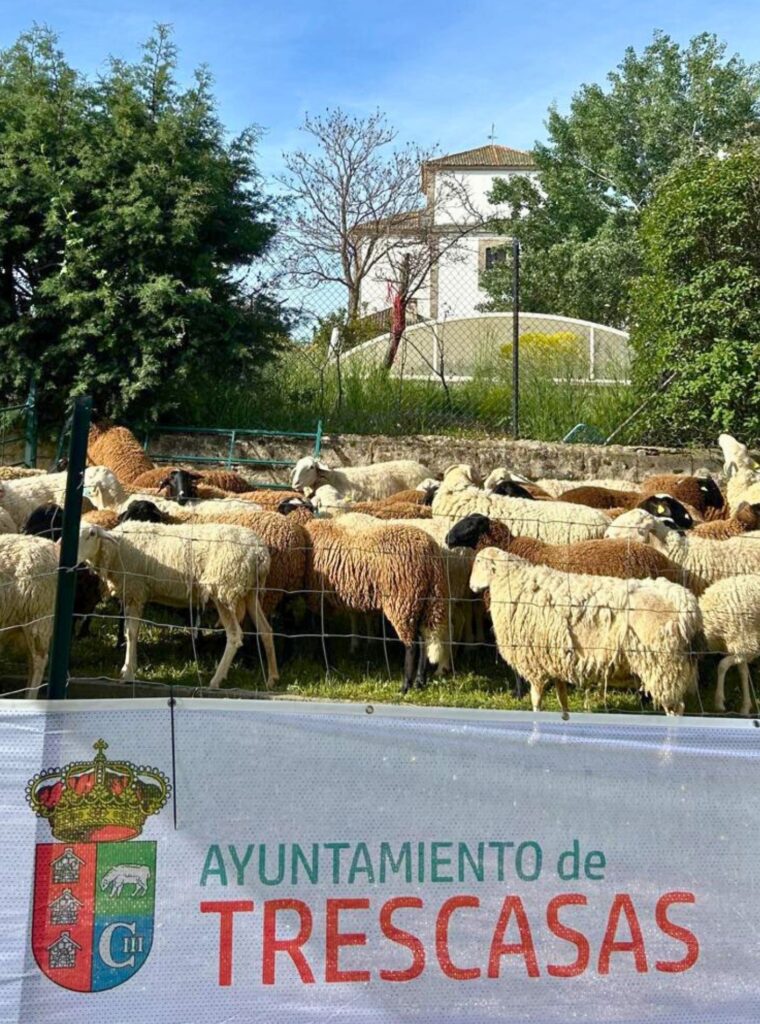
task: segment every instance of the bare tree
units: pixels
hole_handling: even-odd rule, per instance
[[[380,110],[365,118],[351,117],[338,108],[319,116],[306,116],[301,129],[312,137],[313,147],[284,154],[286,173],[280,179],[292,202],[281,236],[283,244],[282,271],[293,282],[311,286],[327,283],[342,283],[347,289],[347,318],[349,322],[360,316],[361,283],[372,276],[388,280],[392,339],[388,365],[392,363],[404,326],[407,306],[443,254],[451,252],[463,235],[472,231],[477,220],[459,182],[421,194],[420,169],[434,154],[415,146],[393,147],[397,134]],[[470,212],[463,222],[441,224],[435,213],[455,196]]]

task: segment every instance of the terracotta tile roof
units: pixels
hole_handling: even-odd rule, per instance
[[[491,144],[480,147],[435,158],[422,164],[422,192],[427,192],[428,176],[432,170],[457,170],[463,168],[482,168],[486,169],[515,168],[534,169],[536,165],[531,153],[499,145]],[[407,213],[400,213],[388,218],[374,222],[369,222],[358,229],[360,234],[369,229],[376,230],[379,225],[389,226],[413,232],[421,230],[423,211],[411,211]]]
[[[494,168],[501,167],[535,167],[532,153],[498,145],[490,144],[481,147],[457,153],[444,155],[427,162],[426,167],[445,167],[449,168],[470,167]]]
[[[391,216],[373,221],[368,221],[358,226],[357,231],[359,235],[369,232],[373,233],[382,228],[392,228],[403,232],[418,233],[423,229],[425,210],[416,210],[397,213]]]

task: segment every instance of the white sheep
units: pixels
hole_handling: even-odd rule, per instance
[[[724,457],[724,472],[727,479],[726,494],[727,502],[732,513],[736,510],[741,502],[745,501],[751,504],[760,502],[760,464],[750,456],[746,445],[739,442],[730,435],[724,433],[719,436],[718,442]]]
[[[19,532],[18,528],[14,520],[6,510],[0,506],[0,535],[5,534],[14,534]]]
[[[715,694],[715,710],[721,712],[725,710],[725,675],[732,666],[738,666],[742,685],[742,715],[749,715],[751,709],[749,664],[760,656],[760,575],[747,575],[727,578],[714,583],[705,590],[699,601],[703,619],[705,637],[710,651],[725,653],[718,666]]]
[[[27,696],[32,697],[42,684],[52,634],[57,582],[58,547],[50,541],[37,537],[14,534],[0,536],[0,645],[6,643],[15,647],[20,641],[25,649],[28,667],[28,683]]]
[[[192,518],[197,519],[209,518],[213,519],[222,512],[261,510],[262,506],[253,502],[234,498],[189,500],[183,507],[174,500],[163,497],[151,492],[132,492],[119,505],[117,511],[122,514],[134,501],[151,501],[160,511],[170,515],[174,515],[183,508],[192,509]]]
[[[711,584],[728,577],[760,573],[760,534],[749,532],[724,540],[690,534],[682,534],[668,527],[662,522],[642,509],[633,509],[619,516],[609,527],[606,536],[619,538],[630,537],[643,543],[648,543],[663,553],[674,563],[684,569],[684,582],[695,594],[700,594]]]
[[[368,500],[387,497],[399,491],[414,488],[432,475],[429,469],[420,463],[412,460],[396,460],[364,466],[330,468],[322,460],[310,456],[300,459],[295,465],[292,476],[292,485],[295,490],[314,492],[325,485],[333,487],[344,500]]]
[[[433,517],[444,516],[458,520],[475,512],[506,523],[515,536],[533,537],[554,544],[562,544],[602,537],[611,521],[602,511],[588,507],[550,501],[539,501],[488,494],[478,488],[466,485],[466,467],[459,466],[452,472],[453,486],[447,473],[432,503]]]
[[[48,503],[64,504],[67,477],[66,471],[0,482],[0,505],[9,515],[15,524],[17,529],[21,528],[31,512],[40,505]],[[116,507],[125,497],[125,490],[112,472],[104,466],[86,468],[84,476],[84,495],[90,498],[97,508]]]
[[[597,478],[577,480],[554,478],[540,478],[535,481],[535,486],[540,487],[553,497],[558,497],[563,493],[571,489],[582,485],[629,492],[635,495],[640,489],[640,485],[631,480],[618,478]]]
[[[475,593],[490,589],[490,611],[500,655],[530,684],[533,711],[539,710],[545,685],[555,679],[564,716],[568,715],[566,683],[582,687],[605,686],[616,671],[628,672],[638,677],[644,690],[669,714],[683,714],[685,694],[696,687],[696,668],[691,651],[702,622],[697,601],[686,589],[662,579],[621,579],[565,573],[526,561],[495,548],[484,548],[475,558],[470,584]]]
[[[95,525],[85,525],[80,529],[79,561],[87,561],[121,602],[125,612],[126,656],[121,675],[124,680],[134,680],[137,663],[137,636],[143,610],[148,601],[183,609],[213,602],[226,633],[227,643],[210,685],[217,688],[225,678],[236,652],[242,643],[241,620],[247,610],[259,633],[267,658],[267,688],[279,678],[271,629],[259,602],[270,564],[270,556],[264,543],[250,530],[242,527],[218,524],[166,525],[129,521],[109,532]]]

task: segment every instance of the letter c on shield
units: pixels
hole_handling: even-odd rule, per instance
[[[104,964],[108,967],[117,969],[134,966],[135,959],[133,951],[126,959],[118,961],[114,960],[111,953],[111,943],[112,937],[115,931],[120,928],[125,929],[134,936],[136,929],[135,923],[119,922],[114,922],[106,927],[101,934],[98,946],[98,952]]]

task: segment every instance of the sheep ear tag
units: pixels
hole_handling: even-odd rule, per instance
[[[35,856],[32,948],[36,964],[51,982],[76,992],[95,992],[111,989],[129,980],[147,960],[153,943],[156,875],[156,841],[130,841],[140,834],[148,815],[157,814],[167,801],[171,788],[165,776],[157,769],[105,758],[107,744],[101,739],[95,744],[96,758],[40,772],[27,784],[26,799],[38,817],[48,819],[55,842],[36,844]]]

